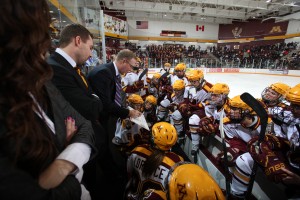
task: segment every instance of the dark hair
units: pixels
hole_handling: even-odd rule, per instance
[[[165,156],[165,151],[160,150],[156,148],[151,148],[153,149],[153,153],[147,158],[144,164],[143,170],[142,172],[143,176],[148,177],[152,175],[162,162]]]
[[[42,130],[41,124],[35,119],[36,115],[32,108],[38,110],[29,94],[29,91],[44,108],[46,101],[44,89],[44,83],[52,78],[52,70],[43,57],[50,46],[49,26],[51,17],[50,19],[48,4],[45,0],[2,0],[0,8],[1,15],[0,20],[0,117],[0,127],[3,133],[5,127],[6,132],[5,136],[0,135],[0,147],[6,146],[10,148],[9,157],[17,163],[30,159],[32,162],[27,164],[28,168],[31,166],[41,169],[45,164],[45,160],[54,157],[55,152],[51,138],[45,139],[45,135]]]
[[[92,39],[93,37],[94,36],[90,33],[88,29],[87,29],[83,26],[79,24],[72,24],[68,25],[61,31],[59,45],[62,48],[66,47],[72,40],[74,38],[79,35],[83,42],[85,42],[89,39],[89,35]]]

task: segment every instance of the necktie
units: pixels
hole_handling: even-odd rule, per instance
[[[78,67],[74,68],[76,69],[76,71],[79,75],[84,83],[87,89],[88,87],[88,85],[86,80],[80,68]]]
[[[121,79],[120,75],[117,75],[116,78],[116,88],[115,99],[115,103],[119,105],[120,107],[122,102],[121,95],[122,88],[121,83]]]

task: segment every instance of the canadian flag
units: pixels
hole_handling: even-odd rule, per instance
[[[204,25],[201,26],[197,25],[196,26],[196,31],[202,30],[203,32],[204,30]]]

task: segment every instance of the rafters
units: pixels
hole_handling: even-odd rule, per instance
[[[238,20],[245,21],[252,18],[260,18],[262,19],[275,16],[282,16],[300,11],[300,6],[296,4],[292,4],[294,0],[273,0],[267,4],[266,0],[105,0],[104,2],[106,7],[110,9],[125,10],[126,17],[133,18],[142,17],[157,20],[181,20],[193,22],[204,21],[210,23],[230,23],[234,20]]]

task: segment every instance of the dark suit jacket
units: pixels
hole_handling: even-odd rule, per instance
[[[129,111],[129,110],[125,108],[121,107],[114,102],[116,90],[116,72],[113,64],[112,62],[110,63],[105,64],[95,67],[88,75],[88,80],[92,88],[102,101],[104,107],[104,111],[108,112],[108,113],[117,117],[124,118],[128,117]]]
[[[96,139],[96,145],[99,151],[101,157],[103,153],[105,153],[107,137],[103,128],[99,121],[100,114],[103,110],[103,105],[101,100],[93,95],[93,91],[89,85],[87,89],[82,79],[76,71],[70,64],[67,60],[58,53],[54,52],[48,59],[47,62],[52,66],[54,74],[52,80],[56,87],[60,90],[62,94],[65,98],[82,116],[91,121],[95,133]]]
[[[31,166],[32,160],[25,155],[29,152],[22,152],[20,158],[23,164],[20,164],[20,160],[17,159],[18,165],[13,165],[14,159],[13,161],[9,155],[15,155],[15,149],[20,147],[21,145],[24,150],[28,144],[27,140],[17,146],[16,145],[13,138],[7,136],[6,122],[0,120],[0,195],[0,199],[10,199],[14,200],[23,199],[58,199],[71,200],[80,199],[81,191],[80,185],[77,179],[73,176],[68,176],[59,187],[48,190],[46,190],[40,187],[36,179],[39,175],[42,169],[37,166]],[[36,120],[40,120],[41,128],[42,132],[39,134],[44,134],[45,140],[49,140],[50,137],[54,138],[54,142],[58,153],[64,150],[66,142],[66,129],[64,120],[69,116],[76,119],[76,125],[78,129],[77,133],[72,138],[70,143],[74,143],[78,142],[88,144],[92,149],[92,158],[96,151],[94,144],[94,136],[91,123],[85,119],[65,100],[61,94],[53,84],[48,83],[45,85],[49,100],[48,110],[51,108],[52,119],[55,125],[55,135],[50,132],[48,127],[38,116]],[[55,159],[49,156],[47,161],[43,163],[46,167]],[[0,115],[2,115],[0,119],[5,119],[6,112],[1,112]]]
[[[100,112],[103,110],[103,106],[101,100],[93,96],[93,90],[88,86],[88,90],[81,78],[77,73],[75,69],[70,65],[68,61],[59,54],[54,52],[47,61],[53,68],[54,75],[52,81],[54,84],[61,92],[67,101],[69,101],[72,106],[82,115],[88,120],[95,121],[99,119]]]

